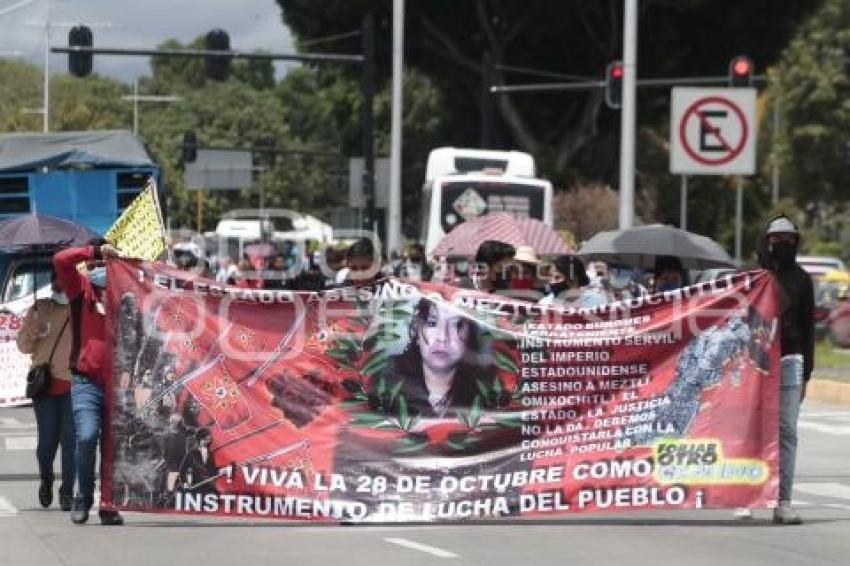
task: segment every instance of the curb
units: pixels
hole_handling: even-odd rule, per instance
[[[850,405],[850,383],[841,382],[824,379],[813,378],[808,382],[806,398],[828,403],[844,405]]]

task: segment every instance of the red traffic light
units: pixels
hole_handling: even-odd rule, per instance
[[[754,72],[754,65],[752,60],[748,56],[742,55],[733,58],[729,64],[729,85],[735,87],[747,87],[751,86]]]
[[[619,62],[611,63],[610,70],[610,74],[612,78],[617,79],[621,79],[624,73],[623,66]]]
[[[622,103],[622,86],[624,71],[622,61],[617,60],[610,63],[606,66],[605,87],[604,95],[606,104],[609,108],[616,109],[620,108]]]
[[[737,75],[746,75],[752,72],[752,63],[746,58],[736,58],[733,64],[733,72]]]

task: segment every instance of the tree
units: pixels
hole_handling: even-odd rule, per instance
[[[26,62],[7,59],[0,59],[0,76],[4,77],[0,84],[0,131],[19,131],[36,130],[41,128],[42,116],[26,113],[24,109],[40,107],[42,103],[42,74],[38,68]]]
[[[94,75],[84,78],[79,78],[64,74],[52,77],[51,102],[51,129],[63,131],[72,131],[126,129],[132,125],[132,105],[122,100],[122,96],[128,94],[128,87],[115,79]]]
[[[127,93],[127,86],[116,80],[94,74],[84,79],[78,79],[65,74],[51,75],[51,95],[50,130],[78,130],[126,128],[132,123],[131,106],[121,100],[121,96]],[[27,113],[28,109],[42,107],[42,71],[33,65],[22,61],[0,60],[0,74],[4,79],[0,84],[0,131],[41,131],[43,118],[39,114]]]
[[[446,98],[449,134],[453,144],[478,145],[479,119],[481,104],[482,59],[487,53],[494,66],[494,79],[498,83],[548,79],[518,75],[508,67],[529,67],[590,78],[601,78],[605,64],[621,54],[622,4],[620,0],[505,1],[499,0],[407,2],[406,63],[427,75]],[[641,42],[639,67],[643,76],[668,76],[725,73],[725,64],[735,53],[746,52],[762,67],[775,60],[799,21],[820,3],[816,0],[778,3],[765,0],[742,2],[709,0],[657,1],[642,1],[640,34],[653,40]],[[615,115],[601,108],[601,92],[516,96],[499,96],[494,100],[499,118],[499,145],[528,151],[536,155],[544,173],[560,181],[571,177],[568,169],[599,134],[617,127]],[[389,74],[391,1],[387,0],[278,0],[284,20],[301,42],[358,29],[365,12],[374,11],[377,19],[377,53],[382,79]],[[663,120],[667,112],[665,93],[641,93],[641,120],[654,124]],[[335,50],[359,51],[357,38],[331,43]],[[319,48],[327,51],[329,44],[321,43]]]
[[[778,164],[781,174],[781,194],[794,200],[803,212],[800,219],[806,230],[804,245],[817,250],[823,242],[835,242],[846,258],[850,247],[850,203],[850,185],[846,181],[850,172],[850,79],[845,52],[850,46],[850,7],[843,0],[826,0],[821,8],[804,24],[788,46],[777,66],[769,71],[766,116],[762,123],[760,142],[767,148],[764,172],[767,177],[773,164]],[[779,135],[774,134],[772,115],[779,110]]]
[[[569,230],[579,243],[589,239],[600,231],[616,229],[617,225],[619,205],[617,195],[609,187],[599,184],[591,184],[575,187],[568,191],[563,191],[555,195],[553,206],[556,228]]]
[[[347,157],[361,155],[361,120],[362,100],[359,80],[337,67],[323,67],[316,69],[304,68],[291,71],[275,89],[283,107],[283,121],[288,124],[294,140],[303,147],[316,148],[335,148],[345,156],[339,172],[345,176],[343,190],[347,191]],[[405,211],[418,211],[428,152],[433,146],[434,140],[440,138],[445,123],[443,98],[428,77],[417,71],[407,70],[404,82],[404,113],[402,119],[404,142],[402,174],[402,204]],[[389,154],[390,100],[389,85],[385,85],[375,96],[376,154],[384,157]],[[403,219],[403,232],[410,237],[415,237],[420,228],[417,214],[404,214]]]

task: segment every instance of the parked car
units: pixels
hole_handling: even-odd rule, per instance
[[[827,273],[816,283],[815,292],[815,322],[816,338],[821,339],[827,336],[829,332],[829,318],[831,313],[846,302],[850,296],[850,273],[843,271],[832,271]]]
[[[797,256],[797,263],[805,270],[809,273],[816,282],[821,280],[828,273],[834,271],[846,272],[846,267],[843,261],[838,258],[827,256]]]
[[[830,340],[834,345],[845,348],[850,348],[850,301],[845,300],[842,304],[833,310],[830,314],[828,320],[828,335]]]
[[[33,294],[34,290],[50,285],[52,268],[52,254],[38,254],[0,253],[0,303],[6,303],[20,299]]]

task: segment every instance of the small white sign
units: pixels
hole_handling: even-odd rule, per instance
[[[677,87],[672,89],[671,103],[670,170],[675,174],[718,175],[750,175],[755,173],[756,161],[756,88],[703,88]]]

